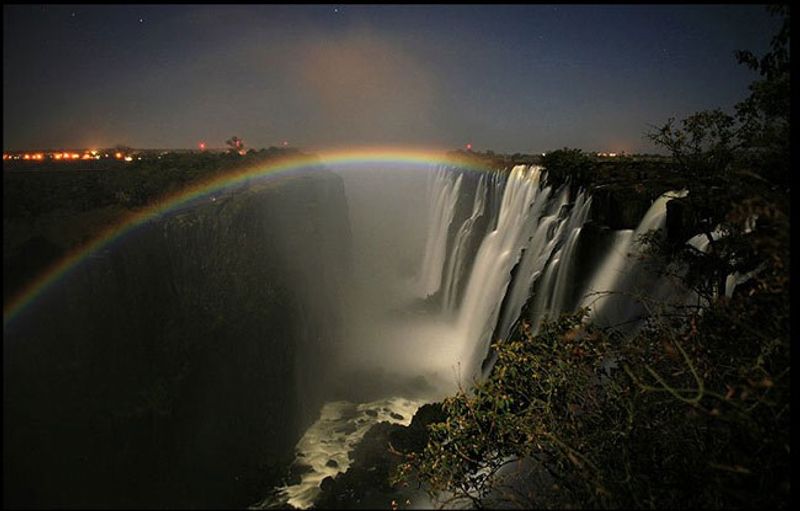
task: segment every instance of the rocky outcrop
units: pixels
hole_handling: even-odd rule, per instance
[[[244,507],[259,499],[293,457],[293,446],[319,409],[326,377],[325,361],[340,336],[338,301],[349,264],[350,234],[343,185],[339,177],[319,170],[208,198],[165,219],[149,222],[103,251],[96,253],[52,287],[35,306],[4,331],[4,505],[17,507]]]
[[[638,224],[651,205],[653,200],[658,197],[647,193],[638,192],[632,188],[602,187],[592,187],[590,191],[592,198],[592,206],[590,218],[598,224],[613,230],[630,229],[635,229]]]
[[[410,425],[406,427],[386,422],[380,422],[371,428],[350,455],[353,461],[348,470],[334,478],[326,478],[321,485],[322,491],[314,506],[321,509],[391,509],[392,500],[396,503],[415,502],[421,495],[420,491],[405,487],[397,488],[390,485],[390,477],[397,465],[403,461],[401,456],[392,452],[414,452],[421,451],[427,443],[428,437],[427,425],[444,420],[444,414],[439,403],[423,405],[415,414]]]

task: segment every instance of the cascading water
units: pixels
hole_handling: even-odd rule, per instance
[[[451,179],[451,171],[446,167],[440,167],[431,177],[429,181],[429,194],[434,195],[434,200],[430,202],[430,211],[428,229],[428,234],[418,283],[420,291],[425,297],[438,292],[441,284],[443,267],[446,257],[447,240],[450,225],[453,219],[455,205],[458,198],[462,177],[459,173],[455,180]]]
[[[541,221],[520,266],[520,273],[508,301],[507,312],[502,321],[499,332],[501,337],[506,337],[520,313],[522,306],[531,294],[531,289],[544,270],[539,289],[536,293],[531,319],[532,324],[537,328],[540,320],[545,317],[552,317],[560,313],[565,305],[567,288],[570,282],[568,278],[572,267],[573,258],[582,227],[586,220],[591,204],[591,199],[586,197],[583,192],[579,192],[571,208],[567,214],[567,188],[559,196],[558,200],[551,205],[549,213]]]
[[[463,302],[459,309],[456,327],[465,343],[461,361],[466,367],[466,377],[471,377],[488,350],[488,345],[506,290],[511,279],[511,272],[529,238],[531,228],[536,223],[549,195],[549,188],[540,188],[541,167],[517,165],[513,168],[508,176],[498,214],[497,227],[486,235],[478,251],[467,285]]]
[[[346,453],[367,430],[363,422],[354,429],[349,425],[352,415],[331,412],[335,409],[365,409],[380,401],[383,415],[395,413],[407,419],[413,408],[427,401],[436,400],[484,375],[491,336],[506,338],[530,299],[529,319],[536,329],[541,320],[553,318],[577,305],[593,304],[593,320],[611,321],[623,317],[616,309],[630,304],[604,296],[588,296],[576,303],[575,261],[582,231],[591,207],[591,197],[581,190],[572,199],[569,185],[556,190],[546,184],[541,167],[517,165],[508,172],[494,172],[471,180],[465,170],[441,167],[432,170],[427,183],[427,218],[429,223],[417,275],[409,282],[416,297],[406,303],[407,310],[393,308],[384,310],[371,298],[368,319],[354,315],[350,335],[357,340],[348,349],[346,368],[354,374],[365,370],[392,371],[388,378],[392,381],[410,377],[425,380],[432,392],[397,393],[397,386],[361,401],[361,406],[345,401],[329,402],[320,418],[298,444],[298,461],[315,460],[298,484],[278,489],[283,499],[302,509],[314,504],[322,477],[333,476],[347,468]],[[616,231],[611,248],[587,284],[587,292],[630,289],[640,274],[627,255],[635,250],[634,241],[641,233],[664,226],[667,201],[681,193],[666,194],[654,202],[636,230]],[[471,208],[459,200],[460,194],[468,194],[472,185]],[[325,442],[319,437],[327,432],[335,437]],[[402,401],[404,408],[400,413],[392,407]],[[439,293],[442,300],[428,300]]]
[[[507,335],[531,293],[531,288],[550,260],[549,272],[554,276],[554,295],[546,301],[547,308],[554,314],[564,306],[565,297],[570,265],[565,263],[561,272],[555,271],[562,253],[565,259],[572,259],[581,228],[587,217],[590,204],[584,193],[579,193],[570,208],[569,189],[565,186],[551,199],[551,187],[542,185],[542,171],[540,167],[519,165],[514,167],[507,176],[502,187],[495,182],[488,193],[485,187],[485,178],[479,179],[471,215],[462,224],[456,236],[453,251],[447,268],[444,309],[455,316],[454,328],[462,342],[461,356],[456,361],[462,364],[467,379],[478,375],[477,370],[487,353],[492,334],[496,328],[501,337]],[[463,249],[466,238],[472,233],[475,220],[482,215],[485,208],[480,196],[485,193],[498,194],[501,189],[503,195],[494,197],[496,206],[490,209],[491,218],[488,229],[478,249],[468,276],[462,270],[467,267]],[[462,302],[456,302],[453,289],[461,279],[467,279]],[[435,199],[442,193],[432,190],[431,197],[438,206],[445,204]],[[551,262],[551,256],[558,247],[558,252]],[[456,182],[460,178],[451,176],[451,181]],[[442,213],[435,213],[433,217],[442,217]],[[491,177],[497,180],[498,173]]]
[[[658,284],[655,279],[641,279],[643,268],[637,261],[644,258],[638,243],[640,236],[650,231],[663,228],[666,221],[666,205],[669,200],[686,196],[689,192],[685,191],[667,192],[654,201],[634,231],[620,231],[605,262],[599,267],[587,288],[581,306],[590,306],[590,319],[596,323],[607,326],[616,325],[625,325],[641,315],[640,299],[651,294]]]
[[[568,235],[583,224],[588,203],[581,193],[570,210],[567,190],[563,189],[551,200],[551,187],[542,186],[541,167],[518,165],[508,173],[498,172],[482,176],[471,182],[475,192],[470,209],[464,208],[463,218],[455,219],[455,205],[467,182],[464,170],[437,168],[428,181],[429,225],[415,287],[419,301],[441,291],[442,301],[426,305],[424,315],[387,312],[386,319],[378,319],[374,309],[370,315],[375,324],[362,332],[354,326],[350,334],[370,342],[355,342],[346,366],[354,373],[388,362],[386,368],[394,373],[392,379],[401,379],[411,371],[434,386],[433,394],[408,396],[416,403],[438,399],[456,390],[459,384],[478,376],[507,291],[511,282],[514,297],[504,313],[503,323],[513,323],[528,296],[531,283],[546,264],[554,248],[569,242]],[[298,484],[278,489],[283,499],[298,507],[312,506],[322,477],[335,474],[347,468],[337,453],[337,469],[322,463],[332,444],[311,441],[316,432],[336,429],[347,430],[346,424],[334,424],[338,419],[327,414],[311,427],[298,445],[299,463],[310,458],[319,460]],[[339,435],[336,445],[352,445],[357,439],[353,436],[363,428]],[[512,271],[522,258],[521,269],[512,279]],[[467,250],[470,245],[478,246],[475,251]],[[398,399],[395,393],[383,397]]]
[[[475,194],[471,216],[464,221],[456,235],[453,251],[448,264],[444,289],[443,307],[448,312],[454,311],[457,305],[460,278],[466,263],[467,251],[468,244],[475,234],[473,229],[477,220],[483,216],[486,208],[486,175],[480,178]]]

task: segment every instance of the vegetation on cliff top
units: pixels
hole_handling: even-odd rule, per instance
[[[47,167],[3,173],[4,265],[4,297],[7,298],[37,274],[68,251],[93,239],[107,228],[119,222],[132,212],[191,185],[231,172],[295,153],[294,149],[273,148],[251,151],[242,156],[232,153],[168,153],[161,156],[134,161],[112,169],[91,171],[64,170],[52,172]]]
[[[623,338],[613,329],[600,329],[583,321],[584,310],[543,325],[536,336],[523,321],[511,339],[495,344],[498,359],[490,378],[443,401],[445,419],[430,426],[426,448],[409,451],[393,478],[398,484],[416,477],[443,504],[456,500],[477,507],[504,505],[527,507],[788,507],[790,500],[789,206],[790,202],[789,101],[789,7],[770,8],[785,20],[763,58],[739,51],[737,59],[760,73],[747,98],[736,106],[734,116],[718,110],[697,113],[677,124],[673,119],[650,134],[651,139],[671,152],[676,187],[688,190],[688,196],[670,203],[673,236],[650,233],[639,240],[649,247],[648,255],[666,267],[689,267],[686,275],[673,276],[702,297],[696,307],[673,308],[642,298],[651,314],[641,329]],[[593,178],[588,160],[578,151],[565,150],[545,158],[554,173],[583,183]],[[750,277],[726,295],[726,279],[729,274]],[[698,234],[708,242],[704,251],[684,242]]]

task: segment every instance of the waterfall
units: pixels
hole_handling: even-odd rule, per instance
[[[498,313],[511,277],[510,272],[518,260],[530,227],[536,220],[546,201],[537,199],[543,191],[540,187],[541,167],[517,165],[513,168],[508,177],[498,213],[496,228],[485,236],[477,253],[458,314],[457,327],[466,342],[462,360],[467,366],[468,375],[478,366],[486,354]],[[544,192],[545,199],[549,192]]]
[[[400,307],[383,310],[381,303],[374,303],[367,314],[352,317],[358,327],[347,330],[354,340],[342,366],[354,383],[345,396],[353,395],[358,403],[340,400],[328,403],[317,421],[298,444],[298,463],[312,465],[297,484],[280,487],[275,501],[263,502],[259,507],[288,502],[303,509],[313,505],[322,479],[347,469],[348,453],[373,421],[363,415],[406,421],[420,403],[454,393],[458,384],[470,385],[475,378],[484,377],[493,360],[489,347],[492,340],[507,338],[523,312],[537,330],[542,320],[551,319],[580,305],[592,305],[592,320],[609,324],[642,312],[634,301],[618,295],[596,297],[580,294],[576,279],[579,247],[592,202],[588,194],[565,185],[557,189],[547,184],[542,167],[518,165],[507,171],[493,172],[476,177],[461,169],[440,167],[428,177],[426,198],[428,226],[418,274],[408,282],[414,284],[414,297],[405,309]],[[636,229],[615,232],[607,254],[593,252],[581,264],[597,270],[589,276],[586,291],[630,291],[641,284],[658,293],[667,289],[661,281],[645,277],[636,257],[640,255],[635,244],[638,235],[665,225],[667,201],[686,192],[673,192],[656,199]],[[382,386],[384,394],[370,393],[366,383],[373,380]],[[425,300],[439,292],[441,300]]]
[[[496,172],[478,179],[470,215],[459,222],[444,210],[457,202],[453,196],[460,188],[462,173],[438,171],[429,181],[428,195],[431,219],[442,219],[447,225],[430,226],[419,279],[426,284],[425,293],[429,295],[441,286],[443,295],[442,312],[454,320],[454,327],[462,341],[462,354],[459,361],[467,366],[466,376],[471,376],[487,354],[492,335],[507,336],[528,299],[538,278],[542,279],[537,295],[534,315],[538,317],[553,317],[566,307],[572,295],[572,261],[582,227],[588,215],[591,201],[582,191],[570,202],[570,189],[565,185],[554,193],[551,186],[545,186],[541,167],[517,165],[507,174]],[[446,263],[442,269],[440,252],[447,248],[447,227],[452,223],[459,226],[453,237]],[[482,236],[476,252],[470,253],[466,248],[476,240],[475,236]],[[481,217],[486,222],[485,232],[476,227]],[[433,275],[438,270],[441,276]]]
[[[443,166],[430,176],[428,192],[433,198],[429,205],[429,221],[423,260],[419,276],[418,285],[420,293],[423,297],[432,295],[438,291],[441,284],[443,267],[446,257],[446,251],[449,228],[454,216],[456,202],[458,198],[461,185],[462,177],[460,173],[456,178],[452,180],[451,170]]]
[[[490,177],[488,189],[487,191],[489,204],[488,208],[489,212],[488,219],[488,228],[487,232],[491,232],[497,228],[497,222],[501,203],[507,181],[504,177],[503,173],[499,172],[495,172]]]
[[[455,238],[453,251],[449,260],[444,287],[444,309],[449,312],[453,311],[457,305],[458,296],[462,273],[466,263],[468,245],[474,234],[473,229],[476,225],[476,221],[484,215],[486,202],[486,175],[479,179],[473,202],[472,213],[462,224]]]
[[[583,192],[578,193],[570,212],[566,213],[567,197],[562,191],[562,197],[554,206],[555,210],[560,216],[552,215],[544,218],[531,244],[531,267],[524,273],[530,277],[524,283],[518,280],[508,316],[503,320],[500,331],[503,337],[507,336],[521,309],[531,292],[531,288],[544,268],[541,284],[536,292],[532,313],[530,319],[536,330],[541,319],[554,317],[564,310],[572,283],[570,279],[575,251],[582,227],[586,220],[591,206],[591,199],[586,197]],[[536,241],[546,236],[547,242]],[[557,244],[562,246],[555,251]]]
[[[581,305],[591,307],[589,316],[592,321],[604,325],[621,325],[636,318],[642,310],[637,298],[641,296],[649,295],[648,291],[655,290],[658,284],[651,278],[641,278],[644,270],[639,262],[643,257],[638,242],[640,236],[652,230],[664,228],[666,220],[666,205],[669,200],[686,196],[687,190],[666,192],[653,202],[635,230],[624,230],[617,233],[609,254],[604,262],[595,273],[586,290]]]

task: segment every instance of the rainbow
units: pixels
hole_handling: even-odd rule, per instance
[[[389,164],[406,164],[416,168],[430,169],[437,165],[450,165],[476,171],[488,171],[489,167],[472,159],[446,154],[442,151],[422,149],[365,148],[363,149],[331,150],[314,155],[294,155],[273,160],[268,163],[245,168],[193,184],[177,192],[163,196],[145,207],[128,215],[103,231],[92,240],[71,250],[68,254],[42,272],[4,305],[4,331],[23,310],[30,308],[49,288],[78,266],[92,254],[107,247],[148,222],[168,214],[172,211],[193,201],[254,180],[269,179],[290,174],[294,172],[322,165]]]

